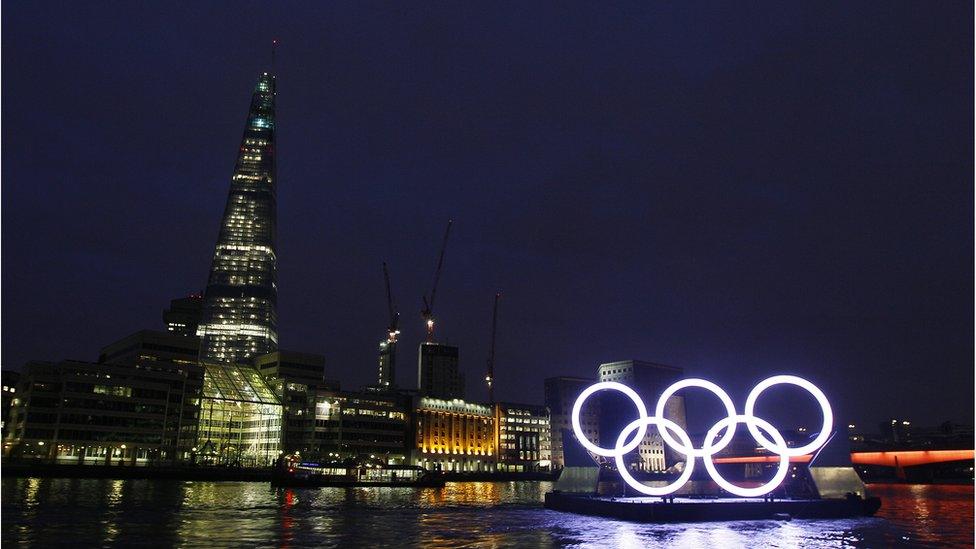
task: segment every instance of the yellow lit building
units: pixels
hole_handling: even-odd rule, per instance
[[[460,399],[444,400],[427,397],[422,397],[416,400],[414,424],[416,431],[415,446],[411,452],[411,462],[431,470],[459,472],[494,472],[496,459],[494,414],[491,408],[482,404],[466,402]]]

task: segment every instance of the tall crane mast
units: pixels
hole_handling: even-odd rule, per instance
[[[395,344],[400,333],[398,326],[399,322],[399,314],[392,293],[390,278],[387,262],[383,262],[383,268],[385,283],[389,318],[388,333],[388,343]]]
[[[453,222],[453,220],[449,220],[444,236],[434,277],[433,284],[429,300],[426,295],[423,298],[424,307],[421,313],[426,325],[427,337],[426,341],[431,344],[434,340],[434,326],[435,322],[433,312],[434,302],[443,264],[448,239]]]
[[[485,380],[487,384],[489,404],[493,406],[495,402],[493,397],[494,379],[495,349],[498,304],[502,293],[496,293],[494,299],[489,352],[487,364],[487,373]]]
[[[396,386],[396,352],[397,340],[400,333],[399,326],[399,314],[393,297],[388,266],[384,261],[383,265],[389,320],[387,331],[387,339],[380,344],[379,375],[378,380],[380,388],[391,389]]]

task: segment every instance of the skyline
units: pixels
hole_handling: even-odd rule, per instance
[[[972,115],[972,68],[966,16],[893,9],[873,24],[867,8],[848,7],[846,26],[828,27],[828,15],[783,9],[757,39],[718,53],[696,53],[690,33],[657,40],[622,15],[600,12],[591,36],[572,35],[586,15],[563,13],[549,21],[555,36],[538,36],[526,21],[407,9],[314,34],[317,20],[342,21],[341,7],[329,7],[319,20],[287,19],[279,12],[241,14],[251,24],[270,16],[273,36],[208,38],[207,8],[199,8],[179,37],[169,34],[165,13],[148,28],[131,5],[109,15],[106,40],[92,45],[68,28],[97,13],[69,6],[36,29],[30,6],[14,6],[4,18],[6,81],[4,85],[3,368],[20,368],[27,359],[94,358],[100,346],[141,328],[162,328],[161,313],[171,299],[203,289],[249,89],[268,61],[272,37],[282,41],[278,51],[280,347],[325,354],[327,374],[354,388],[376,378],[376,347],[387,325],[381,262],[388,261],[401,314],[398,383],[408,388],[416,346],[423,338],[420,297],[430,285],[443,223],[455,219],[438,298],[438,336],[459,346],[470,399],[482,401],[493,293],[505,293],[498,322],[496,393],[502,401],[541,402],[542,378],[558,375],[594,376],[598,363],[632,358],[682,366],[687,376],[719,379],[738,400],[753,382],[778,372],[813,378],[858,423],[906,413],[917,425],[970,418],[972,406]],[[906,33],[931,42],[931,55],[892,56]],[[821,66],[818,46],[860,53]],[[785,45],[814,63],[800,68],[776,49]],[[682,28],[680,11],[663,23],[634,20],[663,29]],[[108,47],[119,34],[141,47]],[[70,89],[50,89],[54,76],[73,82]],[[715,35],[732,32],[716,14]],[[749,74],[771,80],[766,87],[753,85]],[[131,18],[126,32],[110,17]],[[921,374],[932,376],[930,387],[918,389]],[[77,112],[79,92],[89,109]]]

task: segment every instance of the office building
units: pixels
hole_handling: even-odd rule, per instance
[[[311,444],[300,449],[302,457],[310,456],[314,459],[359,464],[371,464],[375,465],[392,464],[401,465],[407,463],[410,447],[410,397],[387,392],[358,392],[321,388],[310,393],[311,408],[306,411],[314,420]]]
[[[669,385],[683,378],[683,369],[655,363],[633,360],[627,360],[601,364],[598,369],[599,382],[611,381],[618,382],[633,388],[644,400],[649,414],[653,414],[657,399]],[[613,447],[616,443],[616,438],[625,426],[637,418],[633,403],[626,396],[614,391],[604,391],[596,397],[601,401],[600,427],[601,431],[601,447]],[[666,447],[656,428],[650,427],[638,448],[630,455],[625,457],[632,469],[644,471],[662,471],[685,458]],[[687,430],[683,395],[674,395],[665,405],[664,416]]]
[[[483,472],[494,471],[496,462],[494,418],[493,410],[486,405],[466,402],[459,399],[446,400],[429,397],[417,397],[414,406],[414,417],[415,443],[411,452],[410,463],[432,470],[459,472]]]
[[[510,403],[496,403],[495,408],[495,424],[497,428],[498,470],[508,472],[533,472],[548,471],[551,466],[551,442],[548,409],[544,406]]]
[[[254,358],[255,366],[266,379],[276,380],[307,385],[315,387],[326,383],[325,376],[325,357],[317,354],[280,350]]]
[[[181,335],[168,331],[140,330],[102,348],[99,354],[99,363],[129,366],[145,372],[161,371],[178,375],[169,381],[168,407],[181,410],[179,415],[171,415],[167,418],[166,435],[168,440],[173,440],[172,446],[178,448],[177,453],[166,454],[172,463],[189,459],[189,454],[197,439],[197,430],[203,387],[204,370],[196,359],[199,353],[199,339],[191,335]]]
[[[0,374],[0,382],[2,382],[2,392],[0,392],[0,396],[2,396],[2,406],[0,422],[0,428],[2,428],[2,438],[6,438],[12,405],[13,400],[16,394],[17,388],[20,378],[20,372],[9,370],[3,370]]]
[[[380,342],[379,346],[378,361],[378,373],[377,388],[391,390],[396,388],[395,371],[397,341],[391,338],[387,338]]]
[[[450,400],[464,398],[464,377],[459,370],[459,347],[428,342],[420,343],[418,362],[418,389],[422,395],[437,399]]]
[[[551,458],[553,471],[564,468],[563,443],[564,432],[572,436],[573,427],[571,421],[572,408],[576,400],[585,388],[596,382],[592,379],[565,376],[548,378],[544,381],[545,398],[545,406],[548,410],[550,415],[549,424],[551,436]],[[589,440],[595,442],[600,440],[599,422],[600,400],[592,397],[583,408],[580,419],[582,428]]]
[[[204,362],[227,364],[242,364],[277,349],[276,225],[275,114],[275,77],[264,72],[255,86],[220,228],[204,298],[198,334],[201,338],[200,360]]]
[[[191,459],[205,463],[240,465],[263,465],[271,463],[281,450],[282,407],[279,397],[253,365],[254,358],[277,350],[276,220],[275,113],[276,80],[273,75],[264,72],[255,85],[222,219],[203,302],[198,333],[201,340],[199,357],[205,371],[198,440]]]
[[[189,296],[171,300],[169,308],[164,310],[162,315],[167,331],[178,335],[187,336],[196,336],[198,331],[202,309],[203,297],[201,294],[194,294]]]
[[[302,449],[311,447],[314,441],[314,391],[318,388],[338,388],[338,383],[325,381],[325,358],[320,355],[280,350],[255,358],[255,366],[268,384],[280,398],[282,406],[282,431],[281,450],[287,453],[293,453]]]
[[[130,365],[142,364],[147,366],[153,363],[168,363],[185,366],[198,364],[198,358],[200,347],[200,340],[195,336],[185,336],[168,331],[148,330],[140,330],[102,347],[99,353],[98,362],[103,363]]]
[[[172,463],[180,452],[178,435],[182,420],[183,407],[170,405],[171,398],[185,383],[185,373],[162,369],[147,369],[115,364],[62,361],[58,362],[31,362],[26,365],[13,404],[9,433],[4,442],[4,456],[71,464],[140,465]]]

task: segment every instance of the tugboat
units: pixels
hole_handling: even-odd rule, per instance
[[[276,486],[307,487],[353,487],[366,486],[389,487],[443,487],[446,481],[443,474],[426,470],[421,466],[393,465],[375,466],[371,465],[351,466],[332,464],[323,464],[302,461],[299,455],[286,455],[279,458],[272,473],[271,485]]]

